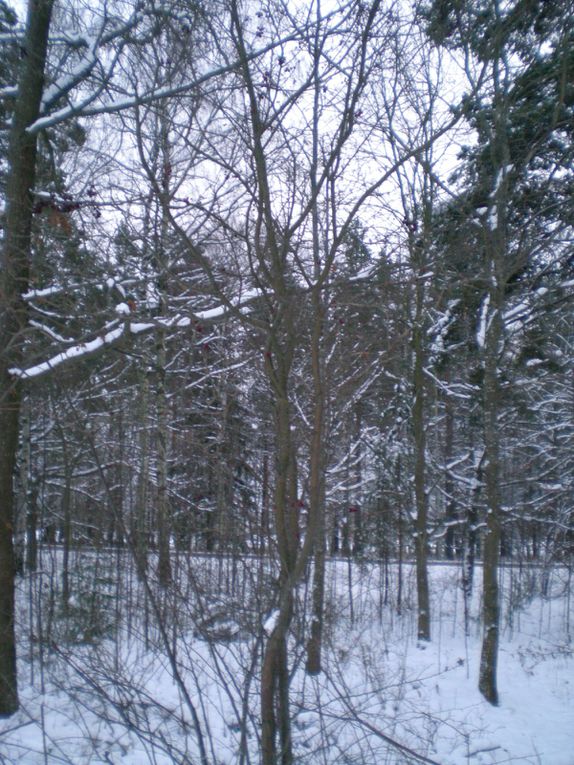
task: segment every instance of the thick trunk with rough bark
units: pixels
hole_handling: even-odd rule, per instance
[[[6,185],[6,209],[2,264],[0,335],[0,631],[0,717],[15,713],[18,707],[14,621],[14,555],[13,536],[14,490],[13,481],[18,441],[20,404],[21,400],[20,387],[11,377],[9,369],[20,364],[22,339],[27,320],[26,305],[21,296],[28,288],[29,261],[33,204],[32,198],[36,169],[37,135],[26,132],[26,128],[37,119],[44,85],[44,71],[53,0],[30,0],[23,60],[10,137],[9,168]]]

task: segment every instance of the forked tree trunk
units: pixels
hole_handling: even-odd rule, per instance
[[[261,712],[262,722],[261,735],[262,761],[263,765],[292,765],[293,761],[289,704],[289,676],[287,656],[287,638],[293,610],[293,600],[291,592],[286,589],[281,604],[278,619],[266,645],[262,669],[261,692]],[[279,748],[277,751],[277,732],[279,736]]]
[[[13,534],[15,505],[13,480],[18,445],[19,419],[21,399],[20,387],[13,379],[9,371],[12,366],[20,366],[23,334],[27,321],[27,308],[21,296],[28,289],[33,201],[32,196],[36,172],[37,134],[26,133],[26,128],[37,119],[44,85],[44,72],[53,0],[30,0],[22,66],[10,135],[9,168],[6,184],[6,208],[4,242],[2,257],[2,281],[0,285],[0,526],[0,716],[9,716],[18,709],[18,703],[14,618],[14,600],[15,568]]]
[[[261,712],[262,726],[261,733],[262,765],[289,765],[293,762],[292,751],[289,706],[289,676],[287,660],[287,639],[293,611],[293,591],[298,544],[297,535],[298,520],[296,496],[297,479],[294,446],[292,442],[290,412],[287,390],[289,366],[284,359],[279,362],[282,371],[274,372],[269,361],[267,368],[276,393],[277,471],[275,491],[275,527],[280,559],[280,595],[279,610],[276,621],[264,650],[261,687]]]

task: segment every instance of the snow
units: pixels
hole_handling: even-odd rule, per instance
[[[129,307],[126,303],[122,302],[115,306],[115,311],[117,315],[124,316],[129,315],[131,312]]]
[[[490,302],[490,294],[487,294],[484,299],[481,306],[480,313],[479,322],[476,337],[478,347],[482,349],[485,345],[487,328],[488,311]]]
[[[498,211],[496,205],[493,205],[489,212],[487,220],[487,226],[491,231],[495,231],[498,226]]]
[[[269,636],[271,635],[277,624],[279,616],[279,610],[274,610],[266,620],[263,625],[263,629],[266,635]]]
[[[222,317],[226,314],[228,309],[224,306],[219,306],[212,309],[197,312],[195,315],[198,320],[211,320]]]
[[[103,346],[112,344],[124,334],[124,327],[119,327],[105,333],[91,341],[77,344],[56,355],[50,359],[27,369],[13,368],[9,369],[10,374],[21,379],[30,379],[41,376],[68,361],[93,354],[99,351]]]
[[[53,83],[44,90],[42,101],[42,109],[49,107],[50,104],[58,100],[89,74],[96,64],[98,59],[95,52],[97,45],[97,40],[94,40],[86,53],[72,71],[60,78],[57,82]]]
[[[290,692],[295,762],[301,765],[345,763],[404,765],[422,761],[451,765],[571,765],[574,761],[574,669],[566,569],[552,569],[547,597],[540,597],[541,568],[532,568],[520,588],[517,569],[501,568],[503,593],[499,677],[500,705],[492,708],[477,691],[481,636],[479,621],[480,592],[474,591],[466,636],[459,565],[431,565],[432,642],[418,643],[416,629],[415,570],[405,562],[401,616],[397,614],[397,566],[390,565],[386,572],[376,564],[333,560],[327,564],[327,614],[323,674],[308,678],[299,660],[305,637],[295,628],[289,649],[293,672]],[[40,653],[29,603],[38,601],[42,580],[58,581],[57,554],[46,552],[40,572],[17,584],[21,709],[14,717],[0,722],[0,761],[23,765],[64,762],[76,765],[164,765],[199,762],[196,723],[200,726],[210,753],[207,763],[237,764],[243,732],[251,763],[259,762],[258,742],[261,621],[251,623],[250,609],[262,598],[272,598],[273,569],[265,566],[263,587],[255,597],[249,586],[261,575],[261,560],[247,556],[241,561],[196,555],[178,565],[178,599],[168,611],[177,615],[177,628],[162,637],[143,607],[144,591],[124,558],[99,552],[99,567],[121,566],[123,573],[114,585],[106,585],[100,619],[114,625],[99,641],[56,620],[51,643]],[[68,600],[78,627],[85,617],[81,599],[93,591],[89,553],[75,552],[86,594],[79,589]],[[263,625],[267,636],[274,627],[278,612],[273,608]],[[299,608],[305,608],[307,584],[298,592]],[[170,669],[175,659],[184,687]],[[181,572],[189,565],[192,586]],[[234,629],[220,629],[222,619]]]
[[[75,341],[71,338],[67,338],[61,335],[46,325],[40,322],[33,320],[29,321],[30,326],[34,327],[50,337],[54,340],[61,343],[65,344],[69,344]]]
[[[52,286],[42,289],[34,290],[30,290],[22,295],[22,297],[25,301],[29,301],[38,298],[45,298],[53,295],[58,294],[62,291],[62,286]]]

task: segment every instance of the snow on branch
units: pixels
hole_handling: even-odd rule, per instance
[[[88,342],[75,345],[65,350],[48,360],[25,370],[18,368],[11,368],[9,371],[12,376],[22,379],[33,379],[44,375],[64,363],[72,360],[76,360],[94,355],[107,346],[112,345],[120,339],[126,330],[123,325],[107,332],[93,340]]]
[[[101,94],[103,87],[98,88],[95,93],[87,94],[79,103],[70,103],[66,106],[50,114],[45,114],[41,116],[31,125],[26,129],[30,133],[35,133],[56,125],[73,117],[115,113],[137,106],[149,104],[162,99],[186,93],[209,81],[228,73],[236,71],[242,62],[238,60],[214,68],[202,75],[178,85],[168,86],[153,89],[143,94],[139,94],[97,105],[92,105],[94,101]],[[276,48],[298,39],[300,33],[293,33],[255,50],[247,55],[247,61],[255,60]],[[56,103],[64,93],[63,89],[57,93],[55,89],[50,95],[49,102],[44,99],[44,107]],[[67,79],[61,82],[66,94],[78,82]],[[93,65],[85,69],[86,75],[92,70]],[[94,63],[95,59],[89,58]]]
[[[239,312],[245,312],[250,304],[260,293],[256,290],[250,290],[241,299],[227,306],[218,306],[185,316],[161,317],[145,322],[131,322],[123,307],[124,302],[115,307],[119,318],[109,325],[107,330],[90,341],[77,343],[47,360],[26,369],[14,367],[9,370],[11,375],[22,380],[36,379],[45,375],[62,365],[90,357],[98,354],[107,348],[115,345],[123,338],[130,335],[140,335],[160,328],[167,329],[182,329],[190,327],[198,321],[215,323],[222,321]],[[52,335],[56,339],[69,342],[65,339]],[[38,326],[41,330],[46,331],[46,327]]]

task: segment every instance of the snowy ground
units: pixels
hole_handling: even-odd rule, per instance
[[[136,581],[128,562],[119,556],[97,559],[78,553],[67,616],[49,595],[59,580],[57,554],[44,560],[42,572],[19,583],[20,687],[22,710],[11,719],[0,721],[0,763],[30,765],[69,763],[76,765],[166,765],[170,763],[258,763],[259,672],[264,623],[272,607],[273,579],[256,560],[241,562],[195,559],[175,573],[179,587],[158,601]],[[555,568],[545,583],[543,570],[503,570],[503,631],[499,669],[500,707],[490,707],[476,690],[480,651],[479,592],[474,599],[466,638],[458,567],[441,565],[432,566],[433,641],[421,647],[416,641],[413,571],[406,565],[401,614],[397,613],[398,567],[381,570],[378,565],[329,563],[326,614],[325,672],[318,678],[308,678],[303,671],[304,615],[309,593],[302,587],[291,649],[293,673],[291,698],[296,763],[378,765],[425,762],[447,765],[574,765],[574,650],[571,640],[568,572]]]

